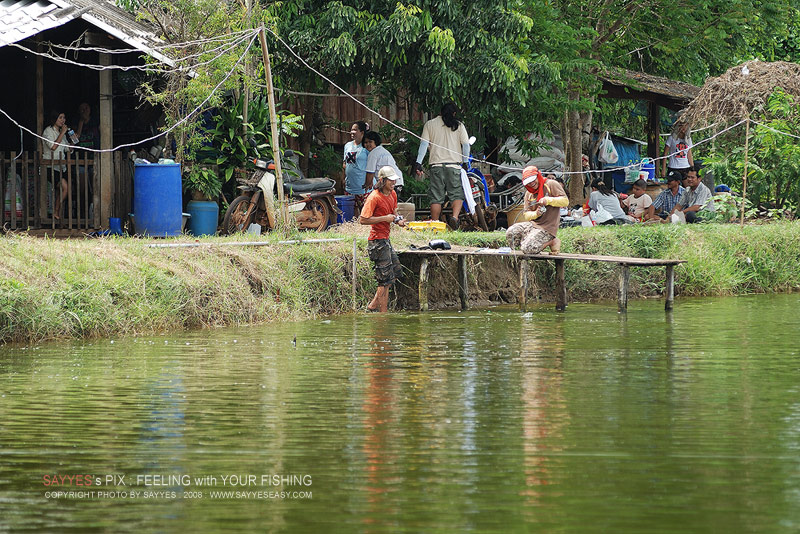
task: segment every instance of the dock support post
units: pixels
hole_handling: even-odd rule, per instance
[[[467,274],[466,255],[458,255],[459,293],[461,304],[461,310],[468,310]]]
[[[565,280],[565,259],[555,259],[556,273],[556,311],[565,311],[567,304],[567,294]]]
[[[520,263],[519,279],[520,277],[520,290],[518,299],[520,311],[525,313],[526,309],[528,289],[529,285],[528,277],[529,271],[529,264],[527,260],[521,258]]]
[[[673,308],[674,296],[674,265],[666,265],[666,295],[665,310],[670,312]]]
[[[630,274],[629,266],[625,264],[620,264],[618,294],[618,312],[627,312],[628,290]]]
[[[419,284],[418,288],[419,306],[420,311],[428,311],[428,276],[429,278],[428,270],[429,260],[427,257],[423,257],[421,262],[420,271]]]

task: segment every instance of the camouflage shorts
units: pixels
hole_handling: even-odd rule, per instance
[[[376,279],[379,286],[387,286],[391,285],[402,277],[402,267],[397,254],[393,249],[388,239],[379,239],[369,241],[368,246],[368,253],[370,260],[374,262]]]

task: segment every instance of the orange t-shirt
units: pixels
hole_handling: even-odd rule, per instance
[[[361,211],[361,216],[366,217],[377,217],[395,213],[397,205],[397,197],[396,192],[392,191],[390,195],[385,195],[378,190],[374,190],[368,197]],[[382,222],[371,225],[371,229],[368,240],[385,239],[389,239],[391,222]]]

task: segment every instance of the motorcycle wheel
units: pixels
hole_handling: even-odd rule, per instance
[[[253,217],[253,213],[248,213],[248,209],[250,200],[249,196],[242,195],[233,200],[229,206],[223,219],[222,229],[225,234],[228,235],[246,231],[249,226],[250,221]]]
[[[492,203],[491,207],[485,207],[483,210],[485,220],[489,231],[495,231],[497,228],[497,215],[498,215],[496,207]]]
[[[481,200],[475,204],[475,214],[479,228],[483,231],[489,231],[486,220],[484,214],[484,209],[482,205],[484,201],[481,197]]]
[[[330,214],[330,210],[327,203],[318,199],[312,199],[309,203],[309,207],[314,215],[314,222],[310,223],[311,224],[304,229],[320,232],[324,231],[329,227]]]

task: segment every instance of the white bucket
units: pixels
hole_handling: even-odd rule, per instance
[[[251,223],[247,230],[247,233],[250,234],[258,236],[261,234],[261,229],[262,229],[261,225],[260,225],[256,223]]]

